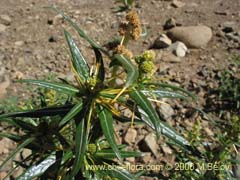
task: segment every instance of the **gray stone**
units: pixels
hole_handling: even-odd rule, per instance
[[[184,43],[178,41],[176,42],[169,47],[169,51],[170,50],[178,57],[185,57],[186,53],[187,53],[188,49]]]
[[[2,24],[0,24],[0,33],[2,33],[6,31],[7,27],[6,25]]]
[[[186,5],[185,4],[185,3],[178,0],[173,0],[173,3],[172,1],[171,5],[176,8],[180,8]]]
[[[165,119],[166,119],[166,120],[171,118],[174,114],[174,110],[173,109],[170,105],[166,103],[162,103],[159,108],[160,115]]]
[[[164,27],[164,30],[168,30],[172,28],[177,26],[176,20],[173,18],[169,18],[171,19],[168,19],[165,23],[163,27]]]
[[[151,151],[154,155],[156,157],[158,157],[158,145],[156,139],[156,135],[153,133],[151,133],[147,135],[144,139],[144,141],[147,146]]]
[[[154,48],[160,48],[158,49],[165,48],[171,45],[172,43],[171,39],[168,38],[165,34],[161,34],[155,41],[153,45]]]
[[[181,60],[181,59],[175,55],[170,51],[165,51],[162,56],[161,60],[165,62],[177,63],[182,61]],[[160,67],[163,71],[164,67],[163,69],[161,65]],[[168,67],[164,68],[166,69],[170,68]]]
[[[9,16],[4,14],[5,15],[0,15],[0,18],[3,24],[6,25],[10,25],[12,21],[10,17]]]
[[[174,41],[180,41],[184,43],[187,47],[192,48],[199,48],[206,45],[211,40],[212,36],[212,29],[206,26],[188,26],[186,27],[176,27],[168,31],[167,35]]]
[[[131,144],[135,142],[136,140],[137,135],[137,131],[133,128],[129,128],[126,133],[124,137],[124,141],[129,144]]]

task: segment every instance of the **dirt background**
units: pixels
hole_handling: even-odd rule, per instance
[[[61,9],[81,26],[93,39],[101,44],[105,44],[117,34],[118,26],[119,22],[124,19],[126,13],[113,13],[112,8],[118,7],[113,0],[37,0],[0,0],[0,15],[7,15],[10,19],[6,20],[0,18],[0,24],[4,25],[3,29],[0,33],[0,83],[5,83],[6,85],[0,89],[2,96],[16,95],[28,97],[22,86],[12,82],[20,78],[37,78],[42,77],[47,73],[53,73],[59,76],[71,76],[68,62],[70,57],[68,51],[66,42],[63,33],[63,29],[69,30],[77,39],[77,35],[67,23],[51,10],[44,8],[51,5],[55,5]],[[234,41],[227,38],[222,30],[226,24],[230,24],[235,32],[240,32],[240,0],[180,0],[186,4],[179,8],[174,8],[171,4],[172,0],[136,0],[135,10],[139,13],[143,25],[148,28],[148,36],[136,42],[131,43],[130,49],[137,54],[150,47],[159,34],[165,33],[163,27],[166,21],[170,18],[174,18],[178,24],[183,26],[194,25],[205,25],[211,28],[213,32],[213,37],[207,46],[197,49],[190,49],[190,52],[177,63],[171,63],[168,59],[162,60],[161,56],[162,50],[155,50],[158,55],[155,62],[158,67],[158,73],[173,82],[181,85],[196,94],[199,98],[199,107],[205,107],[209,89],[218,86],[217,82],[214,78],[218,72],[232,67],[232,58],[237,55],[240,55],[240,41]],[[90,63],[94,60],[94,56],[88,44],[82,39],[78,39],[79,46],[83,54]],[[0,147],[0,156],[8,153],[12,146],[2,141],[2,147]],[[177,109],[172,108],[176,114]]]

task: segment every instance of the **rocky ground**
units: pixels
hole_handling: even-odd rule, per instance
[[[157,67],[159,76],[166,78],[173,83],[178,84],[195,93],[199,100],[196,106],[203,108],[207,106],[206,100],[209,94],[209,90],[218,87],[217,74],[224,69],[229,69],[237,73],[233,66],[233,57],[240,56],[240,1],[234,0],[152,0],[146,1],[136,0],[135,9],[139,14],[142,24],[147,28],[148,36],[139,41],[131,43],[130,48],[136,54],[146,49],[153,48],[157,55],[155,62]],[[117,34],[118,24],[125,17],[125,13],[113,13],[112,8],[117,7],[114,1],[100,0],[90,1],[64,0],[60,1],[54,0],[0,0],[0,100],[13,95],[27,97],[26,90],[14,82],[14,80],[24,78],[37,78],[42,77],[48,73],[53,73],[59,76],[71,76],[68,62],[69,56],[63,32],[63,28],[74,32],[70,27],[61,17],[45,7],[52,5],[56,5],[83,27],[92,38],[101,44],[105,44]],[[171,161],[172,151],[168,146],[156,141],[147,127],[137,127],[130,129],[126,126],[118,126],[117,127],[121,140],[130,145],[134,149],[146,150],[147,154],[141,161],[145,163],[155,163],[159,161]],[[165,105],[160,107],[160,114],[174,126],[191,127],[194,123],[194,115],[189,116],[189,105],[181,105],[177,102],[169,102],[173,106]],[[0,139],[0,160],[14,148],[13,144],[5,139]],[[84,56],[92,63],[94,57],[87,43],[81,39],[79,46]],[[206,122],[206,133],[212,133]],[[136,159],[128,159],[130,163]],[[182,42],[173,43],[177,40]],[[160,148],[157,143],[161,144]]]

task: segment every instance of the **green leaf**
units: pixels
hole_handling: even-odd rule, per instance
[[[82,110],[83,104],[84,103],[80,102],[74,106],[65,116],[61,121],[60,120],[59,126],[61,126],[65,124],[70,120],[72,119]]]
[[[193,99],[194,100],[196,100],[196,96],[195,96],[190,92],[180,87],[173,85],[162,83],[145,83],[143,84],[149,86],[147,87],[151,86],[155,86],[158,87],[162,89],[164,88],[168,88],[174,90],[179,91],[187,95]]]
[[[114,59],[118,61],[123,67],[127,72],[127,77],[125,85],[125,87],[128,87],[134,83],[137,79],[139,75],[138,71],[134,65],[132,64],[131,60],[122,55],[116,54],[115,56],[114,54]]]
[[[112,177],[117,178],[120,180],[135,180],[135,176],[130,173],[126,170],[122,168],[113,168],[113,170],[109,170],[105,171],[105,173]]]
[[[73,39],[69,32],[68,33],[65,29],[64,33],[68,43],[72,57],[72,63],[74,68],[81,80],[82,80],[83,84],[87,81],[90,75],[89,72],[89,67],[86,61],[82,55],[76,44]]]
[[[189,98],[184,95],[180,93],[167,90],[161,89],[163,90],[141,90],[141,92],[145,95],[149,97],[156,98],[179,98],[185,100],[189,100],[187,99]]]
[[[29,110],[16,112],[4,114],[0,115],[0,121],[5,121],[5,119],[3,118],[12,117],[25,117],[36,118],[40,118],[45,116],[49,116],[64,115],[70,111],[73,106],[74,105],[62,105],[64,106],[56,107],[52,107],[46,108],[35,110]]]
[[[140,108],[138,108],[140,114],[143,121],[148,124],[151,128],[158,132],[159,132],[173,141],[185,149],[189,147],[190,145],[190,143],[183,137],[176,132],[168,125],[166,123],[159,120],[157,122],[157,127],[155,127],[151,121],[148,119],[150,119],[148,115],[145,111]]]
[[[111,112],[107,109],[100,105],[98,105],[97,108],[98,117],[99,117],[102,130],[103,130],[103,133],[111,147],[114,152],[119,160],[122,160],[122,158],[117,145],[115,141],[115,139],[114,134],[115,134],[113,126],[113,118]]]
[[[19,136],[15,134],[4,133],[0,133],[0,137],[2,138],[5,137],[3,138],[8,138],[16,142],[19,142],[22,138]]]
[[[85,134],[87,133],[86,130],[85,120],[83,117],[78,125],[77,124],[75,139],[76,137],[75,142],[76,146],[75,147],[75,158],[72,171],[70,177],[72,178],[77,175],[79,171],[83,165],[83,162],[86,150],[87,142],[87,137],[89,137]]]
[[[103,82],[105,78],[105,72],[103,60],[101,53],[97,48],[93,48],[95,53],[96,59],[96,64],[99,66],[97,72],[97,76],[100,81],[101,79],[101,82]]]
[[[3,166],[12,158],[14,158],[12,157],[16,155],[15,154],[19,152],[21,149],[25,147],[31,143],[36,139],[34,138],[29,138],[24,141],[24,142],[17,146],[17,148],[12,151],[8,157],[4,160],[0,166],[0,168],[1,170]]]
[[[110,160],[115,158],[117,157],[115,152],[111,149],[105,149],[101,150],[98,150],[95,155],[96,156],[101,157],[105,159],[110,159]],[[119,151],[121,155],[122,158],[133,157],[140,157],[142,154],[140,152],[128,151]]]
[[[52,165],[56,162],[56,158],[55,155],[51,155],[49,156],[44,160],[37,165],[34,165],[32,166],[28,169],[21,175],[16,179],[19,180],[30,180],[40,176]]]
[[[88,42],[91,46],[95,48],[103,50],[102,49],[102,47],[91,39],[76,23],[71,20],[71,18],[66,15],[60,10],[55,7],[49,7],[52,9],[56,12],[62,15],[63,18],[76,30],[81,37],[88,41]]]
[[[26,79],[24,80],[20,80],[17,82],[26,83],[33,84],[39,86],[50,89],[52,89],[59,92],[72,96],[75,96],[80,92],[79,89],[76,88],[67,84],[52,82],[45,81],[41,80],[36,80]]]
[[[139,107],[148,115],[150,122],[154,127],[155,130],[158,138],[161,133],[161,129],[158,128],[159,124],[159,120],[158,116],[153,108],[151,104],[147,98],[142,92],[135,89],[133,89],[129,94],[130,96]]]

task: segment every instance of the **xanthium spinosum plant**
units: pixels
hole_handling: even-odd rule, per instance
[[[31,150],[31,154],[20,162],[16,162],[15,168],[22,166],[26,170],[16,179],[21,180],[29,180],[38,177],[41,179],[57,179],[61,180],[76,179],[97,179],[134,180],[146,172],[144,171],[132,173],[122,168],[115,168],[110,170],[100,169],[89,169],[88,167],[92,165],[121,165],[124,158],[142,156],[141,152],[127,151],[125,144],[117,144],[115,138],[114,123],[117,121],[135,124],[138,123],[144,123],[155,131],[157,139],[160,135],[163,135],[187,152],[193,155],[196,151],[184,137],[180,135],[164,121],[160,119],[153,106],[153,102],[158,102],[163,98],[178,98],[186,100],[190,98],[195,98],[191,93],[179,87],[154,81],[154,77],[155,67],[153,63],[155,56],[154,52],[151,50],[146,51],[139,55],[135,56],[127,49],[127,43],[132,40],[136,40],[140,37],[142,32],[140,21],[136,12],[132,11],[128,12],[126,16],[126,21],[120,25],[119,30],[121,40],[113,51],[109,51],[98,44],[85,33],[81,28],[62,12],[55,8],[51,8],[61,14],[65,20],[76,30],[79,35],[89,43],[96,56],[96,63],[90,68],[71,35],[68,31],[64,30],[64,34],[71,54],[71,68],[75,78],[75,82],[69,82],[63,79],[57,82],[25,79],[20,82],[39,86],[67,96],[63,103],[54,103],[54,98],[52,98],[50,107],[47,102],[45,93],[41,97],[41,107],[38,109],[33,109],[16,112],[5,113],[0,115],[0,120],[20,129],[22,133],[18,134],[1,133],[0,136],[9,138],[18,144],[17,148],[10,154],[0,166],[0,169],[17,153],[25,148]],[[117,107],[123,107],[133,112],[131,117],[125,116]],[[107,79],[104,60],[109,59],[111,72]],[[124,83],[120,86],[116,81],[117,78],[122,78]]]

